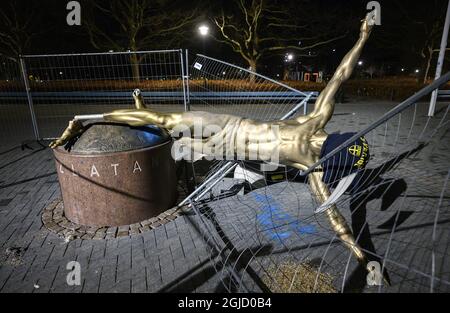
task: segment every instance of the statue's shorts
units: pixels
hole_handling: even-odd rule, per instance
[[[364,169],[370,157],[369,145],[364,137],[359,137],[358,139],[342,148],[338,153],[322,164],[323,175],[322,180],[329,185],[333,186],[342,178],[360,170]],[[325,141],[321,150],[321,158],[327,155],[335,149],[355,135],[357,133],[351,132],[342,134],[336,133],[330,134]]]

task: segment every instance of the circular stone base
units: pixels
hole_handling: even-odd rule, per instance
[[[154,229],[175,219],[180,215],[180,210],[177,208],[173,208],[165,211],[155,217],[134,224],[111,227],[95,227],[82,225],[71,222],[64,215],[64,205],[62,199],[57,199],[45,207],[42,216],[42,222],[47,229],[61,237],[65,238],[65,240],[72,240],[77,238],[86,239],[111,239],[120,237],[124,237],[141,233]]]

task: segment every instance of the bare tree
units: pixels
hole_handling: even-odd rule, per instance
[[[84,19],[83,24],[89,36],[90,41],[93,46],[98,49],[105,49],[119,51],[138,51],[142,49],[166,48],[172,46],[174,42],[181,39],[189,29],[189,25],[196,19],[196,9],[180,10],[176,8],[180,1],[158,0],[111,0],[106,3],[98,1],[87,1],[83,8],[87,7]],[[130,60],[132,67],[132,74],[135,80],[140,80],[140,72],[139,67],[143,57],[136,54],[130,54]],[[98,18],[101,15],[107,22],[102,25]]]
[[[17,62],[19,56],[25,53],[30,47],[32,38],[38,33],[33,31],[33,23],[35,15],[35,11],[23,1],[10,1],[4,8],[0,10],[0,54],[2,54],[6,57],[16,62]]]
[[[435,47],[439,47],[440,37],[442,33],[442,29],[440,26],[444,24],[435,23],[432,28],[429,39],[427,40],[425,45],[422,49],[420,56],[425,60],[424,64],[423,79],[423,83],[427,83],[426,82],[429,76],[429,72],[431,67],[431,64],[434,54],[440,50]]]
[[[372,64],[373,65],[368,66],[363,72],[368,74],[372,80],[374,74],[378,71],[377,70],[376,66]]]
[[[438,50],[445,20],[445,14],[447,5],[446,1],[436,0],[429,0],[426,5],[426,10],[423,10],[423,3],[416,3],[412,2],[407,5],[397,0],[395,3],[398,14],[396,16],[404,22],[397,24],[398,29],[397,34],[398,38],[396,40],[400,46],[404,47],[422,60],[421,71],[417,81],[424,83],[427,81],[431,66],[433,57]]]
[[[256,71],[257,65],[262,56],[268,53],[278,53],[289,50],[294,50],[298,52],[297,56],[305,56],[310,57],[314,55],[313,50],[344,37],[336,35],[336,31],[323,23],[318,23],[317,18],[305,11],[297,10],[303,2],[295,3],[293,8],[290,4],[266,0],[233,0],[234,7],[227,13],[222,9],[218,15],[213,20],[219,31],[221,38],[214,38],[228,45],[247,62],[251,70]],[[331,21],[329,26],[333,26]]]

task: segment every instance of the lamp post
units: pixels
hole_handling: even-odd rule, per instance
[[[291,53],[287,53],[285,56],[285,67],[283,75],[283,80],[287,80],[289,78],[291,62],[294,60],[294,55]]]
[[[205,55],[205,40],[206,38],[209,33],[209,27],[207,25],[203,24],[198,27],[198,29],[199,33],[202,38],[203,55],[204,53]]]

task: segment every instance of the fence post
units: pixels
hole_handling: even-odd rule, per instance
[[[28,75],[26,70],[26,66],[23,58],[20,55],[20,63],[22,74],[23,79],[26,92],[31,118],[33,126],[33,129],[36,140],[40,139],[38,127],[36,117],[35,115],[33,102],[32,97],[30,92],[30,88],[28,79]]]
[[[179,51],[181,67],[182,85],[183,91],[183,95],[184,107],[185,111],[189,111],[187,99],[186,95],[185,76],[184,61],[183,52],[181,48]]]
[[[186,92],[187,98],[188,108],[190,111],[190,102],[189,85],[189,66],[188,53],[188,49],[185,49],[185,55],[186,73]]]
[[[445,22],[441,42],[439,55],[437,65],[436,64],[435,80],[441,76],[442,69],[444,61],[445,53],[447,46],[447,40],[449,31],[450,23],[450,0],[449,0],[447,8]],[[432,93],[429,107],[428,116],[430,117],[434,116],[436,103],[438,94],[438,89],[435,89]]]
[[[304,103],[303,114],[306,115],[307,115],[307,107],[309,99],[312,95],[312,91],[309,97],[307,95],[308,100]]]

